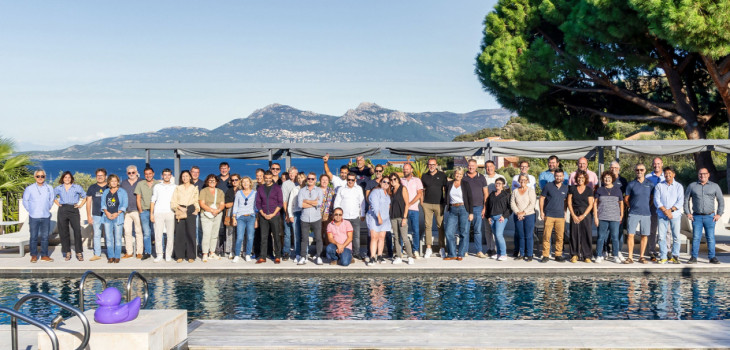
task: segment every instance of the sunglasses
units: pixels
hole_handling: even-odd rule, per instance
[[[381,181],[381,184],[388,184],[391,182],[387,181]]]
[[[279,171],[281,169],[279,168],[271,168],[271,170]]]
[[[382,170],[377,170],[376,168],[375,172],[377,173],[381,173],[384,171]]]
[[[334,214],[332,215],[336,217],[343,216],[343,214],[339,214],[335,213],[337,214]]]
[[[312,181],[316,181],[316,178],[307,178],[307,180]]]
[[[240,179],[232,179],[231,181],[233,182],[240,181]]]
[[[35,178],[46,178],[46,176],[44,175],[36,175]]]
[[[355,179],[347,179],[348,182],[354,182],[357,180]]]
[[[136,172],[127,172],[128,175],[136,174]]]
[[[635,169],[636,172],[644,172],[647,170],[643,169]]]

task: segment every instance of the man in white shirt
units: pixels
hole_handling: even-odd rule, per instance
[[[289,259],[291,248],[291,236],[294,232],[293,222],[288,221],[291,214],[287,209],[289,196],[295,186],[296,186],[295,181],[298,174],[297,167],[291,166],[288,170],[289,177],[281,186],[283,198],[283,208],[282,208],[284,220],[284,236],[282,256],[285,261]],[[294,247],[296,252],[299,247]]]
[[[536,184],[536,180],[534,176],[528,174],[529,166],[529,161],[524,160],[519,163],[520,174],[514,175],[512,183],[512,191],[520,187],[518,179],[521,174],[525,174],[528,178],[528,186],[535,189]]]
[[[346,178],[349,172],[347,165],[341,166],[339,172],[339,177],[336,176],[331,172],[328,164],[329,154],[327,154],[323,157],[324,165],[324,171],[326,175],[330,178],[332,183],[336,192],[340,187],[346,186]]]
[[[167,242],[165,250],[165,258],[167,262],[171,262],[174,243],[174,229],[175,215],[171,208],[171,201],[176,185],[171,181],[172,175],[171,169],[167,168],[162,171],[162,177],[163,181],[154,186],[150,204],[150,221],[154,223],[155,245],[156,256],[153,262],[160,262],[163,258],[162,246],[163,240],[163,232],[167,234]]]
[[[334,208],[341,208],[343,211],[343,219],[349,221],[353,228],[353,259],[360,259],[360,224],[364,219],[364,195],[360,186],[356,185],[356,176],[353,172],[346,175],[346,185],[341,187],[337,190],[333,205]]]

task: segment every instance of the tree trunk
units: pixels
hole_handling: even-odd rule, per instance
[[[727,78],[727,61],[730,56],[724,57],[720,66],[717,65],[715,60],[708,56],[702,55],[702,59],[718,91],[720,96],[725,104],[729,128],[728,137],[730,140],[730,82]],[[729,153],[726,162],[726,172],[725,176],[728,190],[730,193],[730,155]]]
[[[693,154],[695,162],[695,169],[698,170],[702,168],[706,168],[710,174],[710,179],[715,182],[723,176],[718,172],[716,167],[713,162],[711,152],[709,151],[704,151],[702,152],[698,152]],[[697,123],[689,123],[684,129],[688,140],[693,140],[706,139],[706,134],[704,130],[698,126],[691,126]]]

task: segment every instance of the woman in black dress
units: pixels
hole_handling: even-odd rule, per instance
[[[594,202],[593,189],[587,185],[587,181],[588,177],[586,171],[578,170],[575,176],[576,185],[569,188],[568,195],[568,205],[571,215],[570,231],[571,263],[575,263],[580,260],[590,264],[592,253],[592,210]]]

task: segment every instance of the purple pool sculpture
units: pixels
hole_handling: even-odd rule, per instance
[[[140,309],[141,300],[138,296],[129,303],[121,304],[122,296],[118,289],[111,287],[106,289],[101,293],[97,295],[96,302],[99,306],[93,315],[96,322],[104,324],[112,324],[130,321],[137,317]]]

